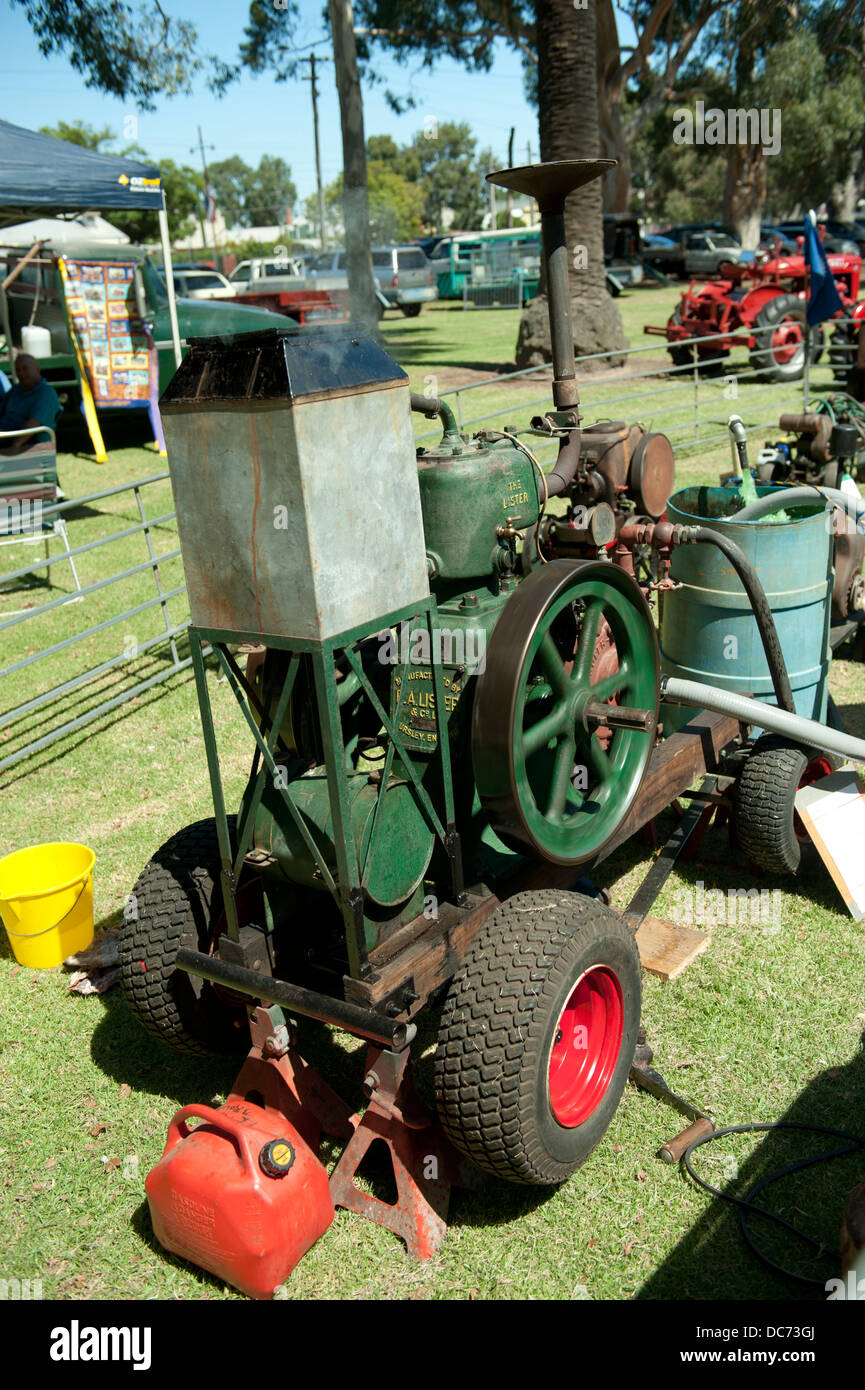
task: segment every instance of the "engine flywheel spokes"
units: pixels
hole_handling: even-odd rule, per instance
[[[625,572],[610,563],[557,560],[533,572],[508,601],[488,643],[485,670],[479,679],[473,714],[472,745],[475,776],[481,801],[499,838],[512,847],[560,864],[577,865],[595,857],[615,834],[639,790],[655,742],[659,702],[658,645],[651,614],[640,590]],[[601,676],[594,661],[600,634],[612,636],[618,667]]]

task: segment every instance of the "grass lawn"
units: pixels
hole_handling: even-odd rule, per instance
[[[192,1101],[220,1103],[234,1076],[232,1065],[177,1057],[139,1029],[116,989],[102,997],[69,995],[63,971],[38,973],[16,966],[4,938],[0,945],[0,1244],[4,1276],[41,1280],[46,1299],[236,1299],[239,1295],[160,1250],[151,1234],[143,1178],[162,1153],[167,1123],[176,1108]],[[685,1121],[629,1087],[608,1134],[586,1165],[558,1191],[519,1189],[488,1179],[478,1192],[455,1193],[445,1249],[426,1265],[411,1263],[397,1238],[345,1211],[292,1275],[285,1294],[292,1298],[818,1299],[821,1289],[787,1283],[746,1252],[736,1214],[653,1157]],[[865,1109],[864,1001],[865,938],[819,864],[798,878],[764,879],[758,884],[778,892],[776,917],[761,925],[716,925],[709,949],[674,983],[644,980],[643,1020],[666,1081],[727,1125],[786,1119],[857,1131]],[[96,850],[96,923],[115,923],[142,864],[169,834],[212,811],[193,684],[188,671],[0,774],[0,853],[47,840],[81,839]],[[414,319],[385,319],[385,338],[417,391],[475,382],[513,360],[517,311],[470,311],[440,303]],[[862,1154],[794,1175],[764,1194],[767,1203],[835,1249],[845,1199],[865,1170]],[[700,1169],[715,1186],[742,1186],[833,1141],[791,1130],[726,1138],[701,1153]],[[152,596],[152,578],[145,573],[7,632],[3,666]],[[7,711],[53,683],[133,648],[159,629],[159,608],[0,683],[0,710]],[[67,495],[79,496],[165,467],[126,423],[109,435],[110,462],[99,468],[79,430],[59,463]],[[110,675],[0,732],[0,758],[40,730],[54,726],[159,669],[160,657],[129,655]],[[751,885],[723,830],[712,828],[699,855],[670,878],[655,910],[676,917],[686,891]],[[587,420],[616,413],[665,428],[663,394],[626,405],[627,376],[602,373],[580,379]],[[717,381],[699,383],[699,420],[723,422],[735,408],[752,424],[800,406],[800,384],[732,402]],[[363,1045],[304,1024],[302,1050],[356,1100],[362,1072]],[[210,678],[228,800],[238,801],[251,753],[226,686]],[[501,419],[525,424],[528,401],[547,402],[543,375],[534,385],[494,384],[463,395],[463,418],[506,409]],[[70,519],[74,546],[138,522],[134,497],[121,493]],[[652,849],[636,838],[605,863],[598,879],[623,908],[651,861]],[[842,657],[832,665],[831,688],[849,731],[865,737],[864,667]],[[678,291],[661,288],[624,295],[619,302],[632,344],[643,344],[642,323],[665,321]],[[730,455],[723,442],[677,450],[678,484],[715,482]],[[82,584],[147,559],[140,534],[80,559]],[[755,1237],[781,1261],[824,1281],[837,1269],[754,1221]],[[54,585],[0,597],[0,616],[71,589],[60,569]],[[419,1088],[430,1096],[435,1019],[422,1030]],[[171,511],[170,487],[162,481],[145,492],[149,516]],[[158,554],[176,546],[172,523],[153,531]],[[165,589],[180,583],[180,562],[169,561],[162,576]],[[173,622],[185,617],[182,599],[168,605]],[[2,569],[25,561],[6,549]],[[675,387],[680,403],[694,385]]]

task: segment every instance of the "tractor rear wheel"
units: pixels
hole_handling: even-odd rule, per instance
[[[571,1176],[603,1138],[621,1098],[634,1054],[640,1018],[642,971],[634,936],[617,913],[596,900],[571,892],[545,890],[517,895],[504,903],[478,934],[448,992],[440,1027],[435,1063],[435,1084],[439,1118],[454,1145],[484,1170],[509,1181],[527,1185],[557,1185]]]
[[[679,342],[670,342],[668,346],[668,352],[674,366],[681,367],[693,365],[694,359],[693,355],[694,350],[690,345],[686,346]],[[681,325],[682,319],[681,306],[676,306],[668,321],[668,328]]]
[[[221,864],[214,818],[189,825],[169,839],[154,855],[142,871],[132,891],[119,941],[120,981],[129,1008],[147,1030],[178,1051],[200,1055],[232,1053],[250,1045],[245,1007],[232,1004],[211,984],[175,968],[176,954],[181,947],[209,953],[223,919],[220,879]],[[234,817],[229,817],[229,829],[234,839]]]
[[[805,356],[805,337],[807,329],[805,304],[795,294],[781,294],[767,302],[754,318],[753,333],[755,345],[750,355],[750,364],[753,370],[760,373],[766,380],[778,382],[797,380],[802,376]]]
[[[757,740],[748,756],[738,782],[734,825],[738,843],[753,863],[768,872],[796,873],[803,859],[811,857],[812,843],[795,809],[795,796],[799,788],[830,774],[838,764],[830,754],[801,745],[774,734],[763,734]]]

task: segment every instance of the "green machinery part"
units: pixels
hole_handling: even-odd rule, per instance
[[[480,800],[498,836],[511,847],[562,865],[578,865],[596,857],[617,832],[641,785],[655,741],[659,703],[659,661],[657,639],[650,611],[635,583],[620,568],[608,563],[557,560],[533,572],[511,597],[493,633],[486,655],[486,668],[478,681],[472,724],[472,761]],[[616,648],[617,670],[592,684],[590,677],[603,619],[608,624]]]

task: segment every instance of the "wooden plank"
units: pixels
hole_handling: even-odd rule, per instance
[[[526,863],[497,885],[497,892],[471,898],[468,912],[443,903],[438,922],[428,922],[423,916],[413,919],[369,955],[376,978],[369,982],[344,977],[345,999],[372,1008],[411,981],[419,998],[410,1011],[410,1017],[420,1011],[429,996],[456,972],[475,934],[504,899],[518,892],[545,889],[571,890],[591,866],[587,864],[576,868],[538,861]],[[656,747],[640,794],[617,835],[598,860],[603,859],[706,773],[717,769],[720,753],[739,737],[739,722],[729,716],[700,712],[680,731]],[[688,963],[686,947],[682,946],[683,960],[671,975],[664,967],[662,952],[657,969],[647,965],[649,971],[672,979]],[[689,933],[708,944],[702,933]]]
[[[345,997],[347,1001],[373,1007],[411,979],[418,999],[410,1011],[411,1016],[418,1012],[429,996],[455,973],[475,934],[500,904],[500,899],[492,892],[486,898],[471,898],[469,912],[444,903],[438,921],[428,923],[427,929],[389,959],[384,960],[375,952],[370,953],[370,963],[376,975],[374,981],[362,981],[344,977]]]
[[[685,727],[665,740],[656,747],[638,797],[619,829],[598,858],[599,863],[667,807],[677,797],[706,773],[717,771],[723,749],[736,740],[739,734],[739,722],[730,716],[708,712],[697,714]]]
[[[639,949],[642,967],[649,973],[669,981],[677,978],[709,945],[711,938],[709,934],[663,919],[647,916],[643,921],[636,934],[636,941]]]
[[[840,771],[798,789],[794,805],[854,920],[861,921],[865,915],[865,867],[863,863],[862,846],[865,841],[865,794],[862,783],[854,771]]]

